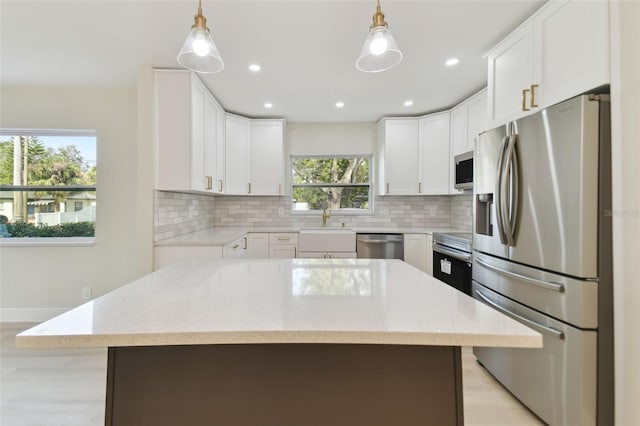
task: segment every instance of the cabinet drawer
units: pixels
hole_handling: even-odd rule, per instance
[[[298,233],[270,233],[270,245],[287,244],[298,244]]]

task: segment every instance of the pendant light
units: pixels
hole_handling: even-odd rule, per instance
[[[184,67],[198,73],[216,73],[224,70],[224,63],[212,38],[210,30],[206,25],[206,18],[202,15],[201,0],[199,0],[198,13],[194,16],[195,22],[180,52],[177,57],[178,62]]]
[[[392,68],[400,62],[403,56],[398,46],[390,32],[387,24],[384,19],[384,15],[381,10],[380,0],[378,0],[376,12],[373,16],[373,23],[370,28],[367,38],[356,62],[356,68],[361,71],[374,73],[385,71]]]

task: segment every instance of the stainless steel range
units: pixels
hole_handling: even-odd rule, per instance
[[[471,296],[472,267],[471,260],[472,233],[433,233],[433,276],[438,279],[459,290]]]

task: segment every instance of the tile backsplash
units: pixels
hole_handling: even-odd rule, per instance
[[[210,227],[240,227],[244,228],[279,227],[313,227],[321,225],[321,218],[317,215],[290,212],[290,197],[213,196],[155,191],[154,198],[154,235],[156,240],[170,238]],[[471,195],[458,195],[454,196],[426,196],[422,197],[400,196],[376,196],[374,203],[375,215],[343,215],[335,214],[328,219],[328,227],[340,227],[344,221],[346,227],[354,226],[373,228],[452,228],[467,231],[471,231]]]
[[[154,240],[161,240],[174,237],[207,228],[213,226],[214,219],[216,197],[204,195],[180,193],[164,191],[154,191]]]

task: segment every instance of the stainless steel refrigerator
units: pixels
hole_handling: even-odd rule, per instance
[[[608,95],[583,95],[547,108],[535,114],[481,134],[475,147],[472,296],[543,334],[543,349],[473,348],[478,361],[515,396],[544,421],[552,425],[613,425],[613,349],[611,214],[610,115]]]

